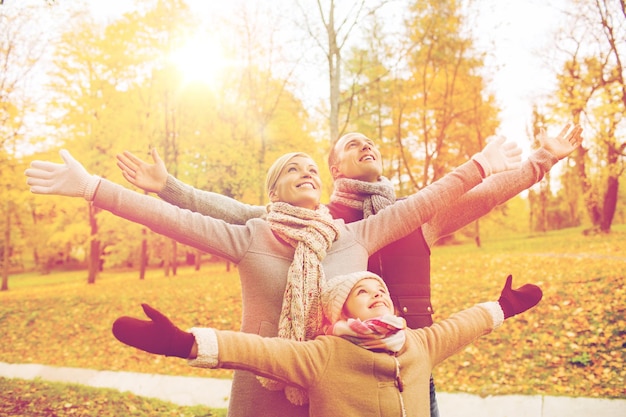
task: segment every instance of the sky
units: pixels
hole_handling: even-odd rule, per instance
[[[491,52],[488,64],[495,69],[488,74],[494,78],[490,88],[494,93],[502,110],[500,117],[502,124],[496,133],[518,142],[527,154],[530,147],[526,132],[530,119],[534,99],[548,93],[553,86],[554,76],[546,66],[544,57],[546,48],[553,38],[552,32],[561,24],[559,9],[563,8],[567,0],[553,0],[549,2],[542,0],[474,0],[473,4],[478,12],[474,30],[478,43]],[[114,15],[128,8],[130,0],[89,0],[96,15]],[[187,0],[201,14],[208,14],[216,7],[224,8],[232,6],[237,2],[230,2],[199,0]],[[322,100],[328,91],[327,86],[320,87],[311,83],[311,88],[307,95],[312,98],[317,94]],[[562,126],[548,126],[548,133],[556,135]]]
[[[525,130],[530,122],[534,98],[548,94],[554,87],[555,77],[552,69],[546,66],[547,47],[553,41],[553,33],[561,24],[562,14],[558,11],[566,6],[564,0],[545,1],[541,0],[482,0],[477,2],[485,5],[481,9],[478,33],[482,42],[495,41],[494,55],[496,61],[492,63],[499,68],[493,72],[493,83],[491,87],[494,91],[502,109],[501,117],[502,125],[497,133],[516,140],[527,147]],[[548,133],[556,135],[563,126],[547,126]]]

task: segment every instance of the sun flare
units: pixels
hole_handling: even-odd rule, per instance
[[[176,65],[183,75],[185,82],[200,82],[210,85],[214,85],[219,81],[221,74],[228,66],[228,60],[225,58],[223,49],[220,42],[215,38],[206,34],[197,34],[191,38],[178,49],[173,52],[170,56],[171,61]]]

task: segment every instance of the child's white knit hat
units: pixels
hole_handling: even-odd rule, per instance
[[[331,323],[335,323],[341,316],[343,307],[352,289],[360,281],[367,278],[377,279],[388,292],[387,287],[383,279],[376,274],[368,271],[361,271],[343,275],[339,275],[328,279],[322,289],[321,298],[322,307],[324,315]]]

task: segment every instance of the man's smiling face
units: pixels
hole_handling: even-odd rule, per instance
[[[330,167],[333,178],[346,178],[355,179],[368,182],[376,182],[382,174],[382,162],[380,152],[372,140],[359,133],[353,133],[342,136],[335,145],[335,164]]]

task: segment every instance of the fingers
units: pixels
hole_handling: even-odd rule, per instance
[[[512,286],[512,276],[513,275],[509,274],[506,279],[505,286],[504,288],[506,289],[508,288],[510,290]]]
[[[547,136],[547,132],[546,132],[545,128],[541,127],[538,134],[537,135],[536,139],[541,143],[542,143],[546,140]]]
[[[152,148],[151,150],[151,154],[152,158],[155,163],[161,163],[162,161],[162,159],[160,157],[156,148]]]
[[[128,179],[130,178],[134,179],[136,176],[136,171],[129,167],[127,164],[120,160],[120,156],[118,154],[118,161],[116,164],[121,171],[122,171],[122,175],[128,180],[131,182],[133,182]]]
[[[141,305],[147,317],[151,319],[156,322],[162,322],[164,321],[169,322],[169,319],[157,310],[148,305],[149,304],[142,303]]]
[[[53,180],[49,178],[40,176],[33,175],[29,175],[27,180],[27,184],[31,186],[50,186],[53,182]]]
[[[504,144],[506,140],[506,137],[501,135],[492,135],[487,138],[486,143]]]
[[[579,125],[576,125],[573,130],[572,130],[568,136],[568,140],[572,145],[576,147],[580,145],[582,142],[582,138],[581,134],[583,130]]]
[[[134,154],[129,151],[124,151],[123,154],[123,156],[127,158],[135,167],[141,163],[142,162],[140,158],[136,157]]]
[[[138,160],[133,154],[128,151],[125,151],[121,154],[116,155],[117,161],[117,166],[123,171],[128,171],[133,173],[137,170]]]
[[[27,178],[27,183],[30,187],[30,191],[35,194],[50,194],[51,188],[54,184],[55,178],[59,170],[66,167],[64,165],[43,161],[37,161],[39,160],[31,162],[31,168],[26,169],[24,173]]]
[[[583,129],[578,125],[574,125],[571,123],[567,123],[566,125],[557,136],[556,140],[564,143],[568,143],[575,148],[579,146],[582,142],[581,134]]]
[[[518,145],[516,142],[508,142],[501,146],[503,151],[507,156],[515,156],[520,155],[521,157],[522,151],[522,150]]]
[[[38,177],[36,176],[28,176],[27,183],[30,187],[30,191],[35,194],[53,194],[53,188],[55,181],[54,179]]]
[[[135,177],[131,175],[133,174],[132,173],[122,170],[122,175],[127,181],[133,185],[136,185]]]
[[[571,123],[567,123],[565,126],[557,136],[557,138],[567,138],[568,130],[569,132],[572,124]],[[571,132],[570,133],[571,135]]]
[[[147,317],[152,318],[151,313],[152,315],[155,310],[153,308],[146,303],[142,303],[141,306],[143,310]]]
[[[30,190],[33,194],[50,194],[50,187],[45,185],[36,185],[28,183],[31,185]]]
[[[59,151],[59,154],[65,163],[69,165],[69,162],[73,161],[73,159],[70,154],[66,149],[63,149]]]
[[[517,143],[513,142],[506,142],[501,148],[504,155],[506,159],[506,165],[507,169],[517,169],[521,166],[522,156],[522,150]]]
[[[60,169],[64,168],[65,165],[44,161],[36,160],[31,162],[30,168],[25,171],[25,174],[30,177],[31,176],[46,178],[50,178],[56,172]]]

